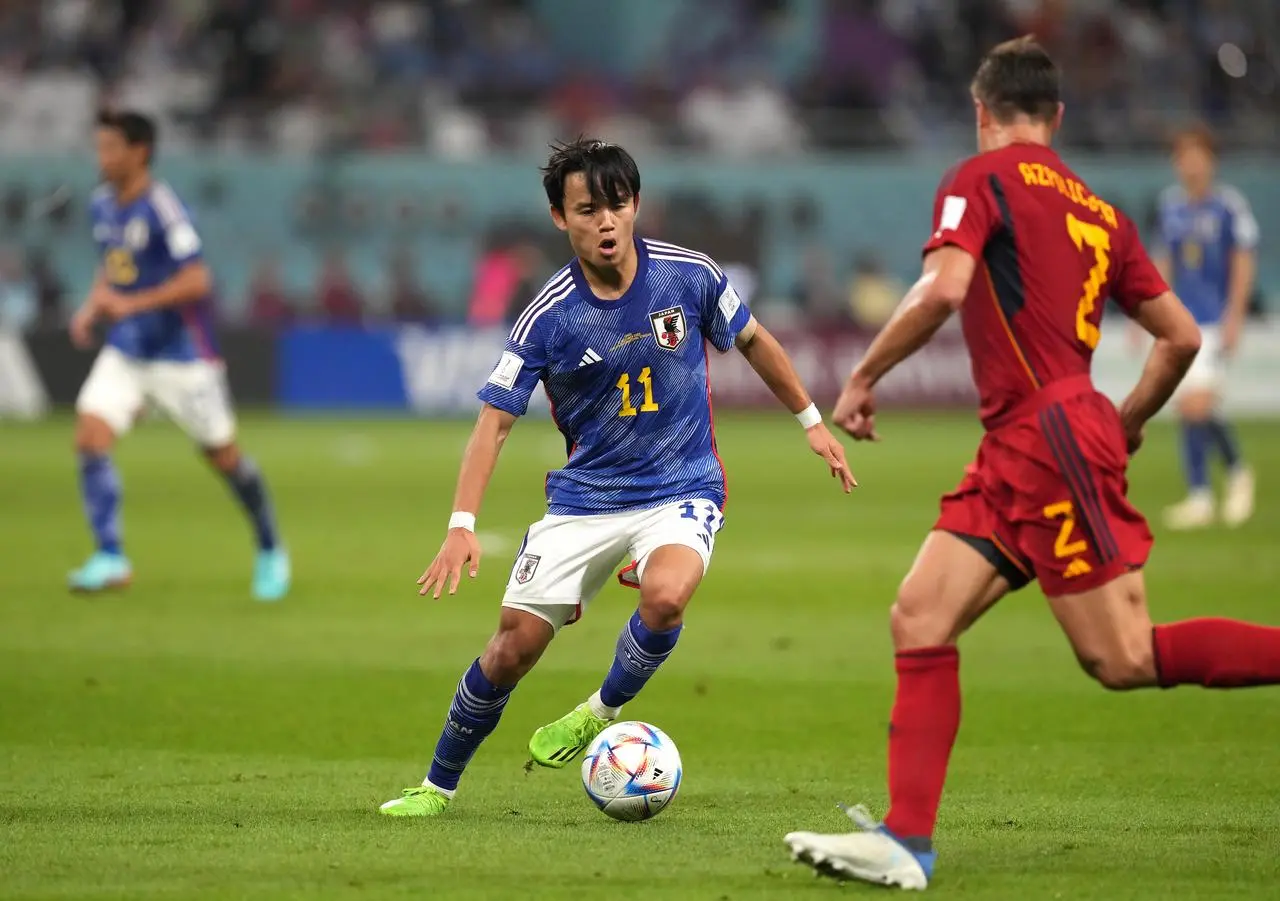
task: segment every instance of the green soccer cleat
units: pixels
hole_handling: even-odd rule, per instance
[[[401,797],[393,799],[381,805],[378,811],[383,815],[399,817],[432,817],[443,813],[452,799],[433,786],[422,785],[405,789]]]
[[[534,762],[547,768],[562,768],[572,761],[610,724],[611,720],[597,716],[591,710],[588,703],[584,702],[556,721],[539,728],[532,736],[529,743],[529,753]]]

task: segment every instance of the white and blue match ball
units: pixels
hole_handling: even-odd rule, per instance
[[[676,745],[663,731],[652,725],[635,720],[610,725],[588,746],[582,765],[582,781],[587,795],[608,817],[623,821],[637,821],[652,818],[668,806],[677,794],[682,781],[682,762]]]

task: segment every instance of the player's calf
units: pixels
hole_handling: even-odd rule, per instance
[[[530,739],[529,750],[532,761],[548,768],[561,768],[574,760],[605,727],[619,716],[623,705],[635,698],[675,648],[683,627],[683,614],[704,573],[706,564],[698,551],[683,545],[664,545],[650,552],[643,562],[638,608],[619,635],[612,664],[599,689],[587,700],[559,719],[538,729]]]
[[[465,769],[481,744],[496,728],[510,696],[517,684],[534,666],[554,636],[554,630],[548,622],[533,613],[503,606],[498,628],[481,657],[476,659],[462,676],[450,705],[445,724],[438,739],[429,771],[422,784],[405,790],[401,797],[386,802],[380,808],[382,814],[392,816],[426,817],[441,814],[453,797]]]
[[[229,489],[241,505],[253,526],[257,550],[252,583],[253,594],[259,601],[275,601],[287,595],[291,580],[291,564],[287,553],[280,544],[273,506],[262,475],[255,462],[241,451],[236,443],[231,443],[205,448],[204,453],[209,463],[224,477]]]
[[[86,518],[95,542],[95,551],[83,565],[69,574],[69,585],[74,591],[94,592],[128,585],[132,576],[130,564],[123,554],[120,514],[121,480],[110,455],[115,439],[115,433],[106,421],[92,414],[82,413],[78,416],[75,436],[80,490]]]

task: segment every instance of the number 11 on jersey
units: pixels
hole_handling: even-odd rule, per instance
[[[616,383],[616,387],[622,392],[621,407],[618,416],[623,417],[635,416],[639,413],[655,412],[660,409],[659,404],[655,401],[651,369],[646,366],[641,371],[635,380],[643,389],[643,401],[637,409],[632,403],[632,386],[631,379],[628,373],[623,373]]]

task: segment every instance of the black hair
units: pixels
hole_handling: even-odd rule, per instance
[[[154,160],[156,152],[157,134],[157,126],[152,118],[139,112],[128,110],[113,111],[103,110],[97,116],[97,127],[118,131],[129,146],[144,146],[147,151],[147,159],[148,163]]]
[[[573,142],[551,144],[552,152],[546,165],[541,168],[544,189],[551,207],[563,212],[566,179],[571,175],[580,172],[584,174],[592,199],[598,203],[606,203],[612,207],[638,197],[641,186],[640,174],[636,162],[626,150],[620,146],[592,138],[580,137]]]
[[[1057,114],[1060,100],[1060,71],[1046,50],[1029,35],[999,44],[986,54],[980,64],[972,84],[973,96],[987,107],[998,121],[1006,124],[1020,114],[1045,122],[1052,122]]]

